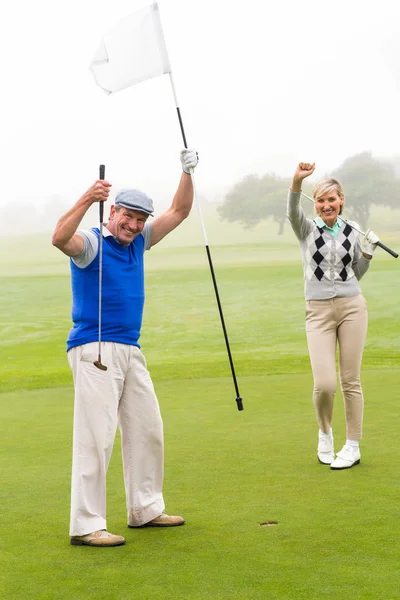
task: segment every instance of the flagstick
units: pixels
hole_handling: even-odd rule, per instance
[[[239,411],[243,410],[243,403],[240,394],[237,381],[232,357],[228,337],[223,314],[222,307],[220,300],[217,283],[214,270],[205,227],[201,207],[197,197],[196,188],[193,169],[190,169],[191,176],[193,185],[195,202],[198,208],[202,228],[205,241],[205,246],[209,264],[217,302],[221,323],[225,340],[231,370],[236,394],[236,402]],[[173,94],[184,145],[185,148],[188,148],[184,129],[174,83],[172,73],[169,73],[171,84]]]
[[[399,254],[394,251],[381,242],[379,240],[376,245],[378,246],[390,254],[395,258],[398,258]],[[350,223],[345,219],[338,215],[338,219],[340,220],[359,233],[363,236],[365,237],[366,233],[362,231]],[[302,195],[308,199],[314,204],[314,200],[303,192],[301,192]]]
[[[104,201],[99,201],[99,223],[100,221],[99,229],[100,233],[99,238],[99,286],[98,309],[98,360],[93,363],[98,369],[105,371],[107,370],[107,366],[103,365],[101,361],[101,336],[102,314],[102,279],[103,237],[103,219]],[[99,179],[104,181],[105,177],[105,165],[100,165],[99,170]]]

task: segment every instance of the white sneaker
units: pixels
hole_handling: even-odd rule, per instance
[[[322,432],[319,432],[319,438],[317,452],[318,461],[322,464],[329,465],[334,461],[334,441],[332,433],[328,435],[322,434]]]
[[[331,465],[331,469],[336,470],[340,470],[349,468],[360,463],[360,459],[361,457],[359,448],[347,445],[344,445],[341,451],[337,454],[336,458]]]

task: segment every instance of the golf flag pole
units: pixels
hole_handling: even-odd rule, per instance
[[[211,274],[221,323],[223,331],[230,366],[236,394],[236,399],[237,407],[239,411],[243,410],[243,402],[239,390],[232,356],[226,327],[221,303],[214,269],[206,231],[200,203],[197,197],[194,173],[191,168],[190,171],[194,192],[194,197],[196,205],[197,205],[205,243],[205,247]],[[185,149],[188,147],[184,128],[172,74],[171,72],[169,75],[177,113],[184,145]]]
[[[108,94],[114,93],[154,77],[165,74],[169,74],[182,136],[184,147],[188,147],[172,75],[159,12],[158,3],[154,2],[132,13],[120,21],[105,34],[90,64],[89,68],[98,86],[102,88]],[[239,391],[217,285],[209,247],[200,205],[197,199],[194,177],[191,169],[195,202],[198,208],[216,297],[233,379],[236,393],[236,401],[238,410],[243,410],[243,403]]]
[[[387,252],[395,258],[398,258],[399,254],[394,251],[381,242],[379,241],[375,244]],[[338,215],[338,219],[340,220],[359,233],[363,236],[365,237],[366,233],[361,230],[347,221],[347,220]],[[302,195],[309,200],[314,204],[314,200],[303,192],[301,192]]]
[[[101,359],[101,337],[102,315],[102,279],[103,245],[103,225],[104,205],[104,201],[100,201],[99,204],[99,286],[98,309],[98,360],[93,363],[98,369],[105,371],[107,370],[107,366],[103,365]],[[99,180],[105,180],[105,165],[100,165],[99,170]]]

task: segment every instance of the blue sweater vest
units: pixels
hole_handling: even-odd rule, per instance
[[[102,317],[101,340],[132,345],[140,347],[138,340],[140,336],[145,295],[144,290],[144,237],[140,234],[130,245],[125,247],[121,245],[111,236],[103,237],[102,302]],[[99,266],[99,251],[94,259],[86,268],[79,268],[70,260],[71,272],[72,296],[72,317],[73,325],[67,341],[67,351],[74,347],[91,342],[98,341]],[[99,237],[99,229],[93,227],[92,231]]]

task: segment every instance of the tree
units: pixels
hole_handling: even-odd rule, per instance
[[[279,234],[283,234],[284,226],[286,219],[286,199],[287,193],[290,183],[290,179],[281,178],[273,174],[266,174],[260,178],[257,174],[252,174],[247,176],[237,183],[225,197],[223,202],[217,209],[221,218],[231,222],[236,221],[242,224],[246,228],[251,228],[261,221],[272,217],[279,224]]]
[[[398,208],[400,195],[400,181],[396,176],[396,165],[387,160],[373,158],[370,151],[348,157],[340,167],[333,171],[331,175],[340,180],[343,185],[345,193],[345,213],[348,218],[353,219],[365,230],[368,226],[368,222],[372,205],[384,206],[392,208]],[[266,174],[260,177],[252,173],[235,184],[225,197],[222,204],[218,208],[218,213],[223,220],[240,222],[246,228],[251,228],[263,220],[271,218],[279,224],[279,234],[283,233],[286,216],[286,197],[292,179],[279,177],[273,174]],[[311,194],[306,187],[312,184],[306,179],[303,185],[304,193]],[[305,211],[309,212],[307,205],[303,205]]]
[[[395,166],[388,161],[373,158],[371,152],[366,152],[347,158],[337,170],[333,171],[332,176],[340,180],[343,185],[345,193],[345,211],[347,216],[359,223],[362,228],[367,229],[372,204],[394,208],[399,207],[400,180],[396,178]]]

